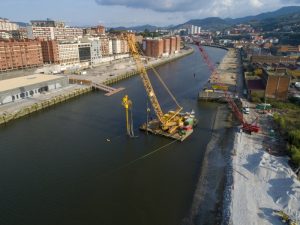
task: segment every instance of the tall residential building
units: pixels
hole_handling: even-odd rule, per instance
[[[0,30],[0,39],[8,39],[12,38],[12,34],[8,31]]]
[[[181,48],[181,37],[180,36],[176,36],[176,51],[179,52]]]
[[[121,52],[122,54],[129,53],[129,48],[127,40],[121,39]]]
[[[30,21],[32,26],[37,27],[57,27],[61,28],[65,27],[65,23],[61,21],[56,21],[49,19],[45,19],[47,20],[34,20]]]
[[[54,39],[60,41],[68,40],[72,40],[77,39],[83,36],[83,29],[79,28],[75,28],[67,27],[62,28],[58,27],[59,28],[54,28]]]
[[[92,29],[95,29],[95,33],[99,35],[105,35],[105,27],[100,25]]]
[[[18,40],[27,39],[28,37],[27,33],[27,29],[23,27],[21,27],[17,30],[15,30],[11,31],[12,37],[14,39]]]
[[[96,65],[100,63],[101,63],[102,54],[101,49],[101,43],[99,39],[95,39],[91,40],[91,65]]]
[[[30,25],[32,26],[27,26],[27,31],[29,40],[30,39],[35,39],[37,38],[45,40],[55,40],[62,41],[69,40],[73,40],[83,36],[83,30],[79,28],[63,27],[40,27],[34,26]]]
[[[146,48],[145,53],[146,56],[153,57],[161,57],[163,55],[164,51],[164,43],[163,39],[147,39],[143,41]]]
[[[117,38],[113,38],[112,41],[112,48],[113,54],[120,54],[121,52],[121,40]]]
[[[80,62],[87,62],[91,61],[91,43],[78,43],[79,58]]]
[[[113,54],[112,40],[111,40],[107,37],[102,37],[104,38],[100,38],[100,46],[102,54],[102,56],[108,56]]]
[[[80,61],[79,56],[79,52],[78,43],[61,43],[58,45],[59,57],[59,62],[62,64],[70,64],[79,63]]]
[[[0,71],[4,71],[18,69],[26,68],[35,67],[43,65],[43,59],[42,54],[41,45],[40,41],[34,40],[26,40],[20,41],[10,40],[8,41],[0,41]]]
[[[43,56],[43,62],[51,64],[51,63],[58,64],[59,62],[59,53],[58,42],[54,40],[47,40],[45,41],[41,41],[42,52]]]
[[[170,40],[170,54],[174,54],[176,52],[176,48],[177,42],[176,37],[171,37]]]
[[[27,26],[27,30],[28,38],[31,39],[36,39],[38,38],[44,40],[53,40],[55,39],[54,34],[54,27],[43,27]]]
[[[15,23],[10,22],[8,19],[0,18],[0,30],[7,31],[18,30],[19,26]]]
[[[164,44],[164,51],[163,49],[164,54],[169,55],[170,53],[170,38],[165,38],[164,40],[163,38]]]
[[[174,37],[169,37],[161,39],[160,38],[152,39],[148,38],[143,40],[142,47],[143,45],[143,50],[146,56],[152,57],[156,57],[167,56],[173,54],[174,54],[180,51],[180,44],[181,40],[180,36],[175,36],[177,37],[172,36]]]
[[[201,32],[201,27],[196,26],[192,25],[191,24],[188,28],[188,34],[191,35],[196,34],[200,34]]]

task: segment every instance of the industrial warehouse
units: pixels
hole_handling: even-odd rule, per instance
[[[64,87],[68,85],[68,78],[63,76],[36,74],[38,75],[32,75],[5,80],[0,81],[0,103],[1,105],[12,102],[17,100],[35,96],[45,92]]]

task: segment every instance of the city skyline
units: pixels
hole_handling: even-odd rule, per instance
[[[158,1],[136,0],[62,0],[57,4],[53,4],[53,1],[45,0],[3,0],[0,7],[5,10],[0,16],[16,22],[28,22],[31,20],[36,20],[50,18],[56,20],[61,20],[72,26],[91,26],[101,24],[108,27],[125,26],[135,26],[147,24],[162,26],[166,26],[176,24],[183,23],[191,19],[199,19],[212,16],[217,16],[223,18],[231,17],[235,18],[252,15],[256,15],[260,13],[276,10],[281,7],[295,5],[300,5],[300,0],[243,0],[239,1],[235,0],[215,0],[211,2],[200,0],[166,0]],[[20,13],[22,11],[25,13]]]

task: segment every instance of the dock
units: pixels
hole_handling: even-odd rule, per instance
[[[103,90],[101,91],[108,92],[104,95],[106,96],[110,96],[119,92],[125,89],[126,88],[121,87],[119,88],[115,88],[99,83],[92,82],[91,85],[94,89]]]
[[[125,89],[126,88],[121,87],[119,88],[115,88],[102,83],[98,81],[94,78],[90,77],[92,78],[87,77],[84,79],[80,79],[70,76],[69,77],[69,81],[72,85],[73,84],[87,85],[91,87],[95,90],[100,90],[106,92],[105,96],[110,96],[119,92]]]
[[[216,90],[203,90],[199,92],[198,100],[201,101],[215,102],[226,103],[227,101],[225,96],[225,92],[224,91]],[[228,92],[227,91],[227,95],[234,99],[234,98],[238,97],[234,94],[236,93]]]
[[[229,88],[226,91],[227,95],[234,99],[237,98],[237,77],[240,72],[239,52],[235,49],[229,49],[227,53],[219,65],[217,69],[218,76],[217,80],[211,75],[209,80],[204,89],[199,91],[198,99],[201,101],[209,101],[226,102],[225,94],[222,89],[218,88],[219,84],[221,84]]]
[[[164,132],[159,126],[159,121],[156,119],[155,119],[151,121],[150,120],[147,127],[147,123],[144,123],[140,128],[140,130],[147,132],[149,132],[153,134],[162,136],[173,139],[177,140],[182,142],[183,141],[193,133],[193,130],[186,131],[186,134],[182,135],[181,135],[178,133],[177,132],[173,134],[167,133],[169,132]]]

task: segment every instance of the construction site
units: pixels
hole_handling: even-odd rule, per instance
[[[288,165],[288,159],[279,154],[285,143],[276,131],[269,132],[274,129],[271,112],[261,115],[254,104],[243,98],[243,77],[241,72],[238,49],[230,49],[217,67],[204,47],[196,42],[196,47],[209,69],[211,76],[200,92],[198,97],[201,103],[211,101],[224,102],[228,104],[223,106],[223,110],[215,115],[226,120],[225,106],[228,106],[233,115],[232,124],[234,132],[234,138],[230,138],[230,133],[214,134],[208,146],[217,151],[221,148],[226,148],[230,152],[230,156],[217,155],[224,161],[222,169],[226,174],[226,181],[223,199],[223,222],[231,224],[280,224],[284,221],[294,225],[299,224],[300,216],[300,183],[295,174]],[[199,120],[193,110],[185,110],[154,67],[191,53],[191,49],[171,59],[165,60],[161,59],[151,62],[143,57],[135,44],[135,38],[129,34],[124,35],[128,42],[132,58],[122,64],[112,66],[110,65],[94,71],[88,71],[89,75],[69,75],[70,86],[64,86],[66,77],[48,78],[32,84],[37,75],[28,76],[26,82],[30,82],[28,88],[33,85],[33,88],[26,90],[24,100],[17,91],[14,95],[22,98],[18,100],[11,98],[3,97],[4,102],[0,107],[1,111],[0,122],[4,124],[13,120],[49,107],[88,92],[93,89],[104,91],[106,96],[120,95],[124,96],[118,106],[124,108],[123,114],[125,119],[127,137],[137,138],[133,123],[134,118],[133,109],[135,102],[131,99],[135,97],[126,94],[126,89],[119,87],[115,88],[108,85],[130,77],[139,74],[142,81],[143,89],[150,103],[147,107],[147,116],[139,126],[142,131],[182,142],[191,136]],[[162,97],[168,100],[170,106],[167,110],[159,99],[148,74],[150,69],[161,87],[167,94]],[[19,90],[22,85],[10,87],[12,91]],[[220,148],[218,138],[223,140],[225,144]],[[225,141],[224,137],[233,141],[232,146]],[[213,164],[218,165],[218,160],[214,159]],[[105,142],[111,142],[111,138],[107,138]],[[150,113],[154,114],[155,118],[150,117]],[[202,179],[198,183],[203,186]],[[215,125],[217,133],[219,126]],[[5,101],[14,101],[9,104]],[[34,94],[30,97],[31,90]],[[193,139],[199,139],[198,135]],[[217,178],[222,180],[221,175]]]

